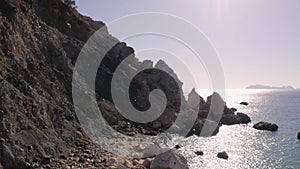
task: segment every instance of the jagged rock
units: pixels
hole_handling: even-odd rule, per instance
[[[242,102],[239,104],[247,106],[248,105],[250,104],[246,102]]]
[[[219,152],[217,155],[218,158],[225,159],[227,160],[229,158],[228,154],[224,151],[223,152]]]
[[[190,108],[195,109],[198,107],[199,107],[200,103],[204,101],[202,97],[199,95],[198,94],[193,87],[192,91],[188,94],[188,97],[187,104]]]
[[[226,105],[224,109],[224,114],[234,114],[234,112],[238,111],[234,108],[229,109]]]
[[[191,130],[190,131],[187,135],[186,137],[192,136],[193,135],[207,137],[214,135],[216,135],[219,131],[219,126],[217,122],[211,120],[205,119],[198,119]],[[204,124],[208,125],[208,130],[206,131],[202,131]]]
[[[278,130],[278,126],[276,124],[265,122],[258,122],[260,123],[256,123],[253,127],[254,128],[260,130],[277,131]]]
[[[207,118],[209,113],[209,110],[199,110],[198,115],[199,118]]]
[[[150,169],[168,169],[166,168],[175,169],[187,169],[189,168],[187,162],[187,160],[182,156],[178,154],[173,150],[169,150],[161,154],[157,155],[151,164]]]

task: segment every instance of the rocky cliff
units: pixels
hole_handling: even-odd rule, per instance
[[[78,13],[70,4],[70,0],[1,0],[0,5],[0,138],[0,168],[38,168],[42,167],[51,168],[65,168],[69,167],[86,168],[108,168],[113,166],[124,165],[132,167],[150,166],[148,161],[136,161],[117,157],[107,152],[90,140],[85,134],[77,119],[72,102],[72,78],[74,65],[81,49],[86,41],[95,31],[104,26],[104,23],[95,21]],[[184,110],[194,109],[193,105],[200,105],[199,114],[193,129],[189,134],[200,135],[201,128],[206,120],[210,105],[210,101],[205,102],[194,90],[189,96],[200,99],[200,103],[193,103],[194,98],[186,102],[179,102],[183,97],[181,87],[182,83],[171,69],[161,60],[155,65],[150,61],[139,62],[133,55],[134,49],[119,41],[106,55],[98,70],[96,83],[96,90],[99,107],[102,111],[104,117],[111,126],[120,132],[133,136],[138,133],[149,135],[154,135],[169,128],[178,115],[180,106],[184,106]],[[165,92],[168,100],[167,107],[162,115],[152,123],[146,124],[141,124],[126,120],[120,115],[114,106],[110,92],[112,75],[120,63],[129,56],[133,58],[129,67],[137,69],[146,65],[152,67],[138,74],[131,83],[130,90],[130,100],[137,110],[145,110],[150,107],[148,99],[150,91],[159,88]],[[226,107],[224,112],[234,113]],[[154,68],[159,68],[165,71],[159,71]],[[114,38],[107,33],[107,37]]]
[[[1,147],[0,162],[4,168],[26,168],[30,166],[37,167],[41,165],[53,165],[64,166],[59,162],[68,161],[81,162],[80,166],[85,168],[86,158],[82,159],[84,151],[89,151],[96,148],[84,134],[76,118],[72,103],[72,73],[73,67],[80,50],[87,39],[98,29],[104,25],[103,23],[94,21],[87,17],[81,15],[63,0],[22,0],[18,1],[10,0],[2,0],[0,3],[0,127]],[[125,43],[119,43],[112,51],[115,60],[133,52],[132,48],[128,48]],[[103,150],[99,149],[97,154],[85,152],[92,159],[96,160],[90,163],[99,166],[104,165],[103,159],[100,155]],[[103,97],[107,97],[105,93],[101,93]]]

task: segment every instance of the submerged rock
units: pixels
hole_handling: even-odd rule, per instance
[[[187,160],[182,156],[178,154],[173,150],[169,150],[165,152],[156,156],[156,157],[151,164],[150,169],[183,169],[187,169],[189,168],[187,162]]]
[[[259,130],[276,131],[278,130],[278,126],[275,124],[267,122],[258,122],[260,123],[257,123],[252,127]]]
[[[227,160],[229,158],[228,154],[224,151],[223,152],[219,152],[217,155],[218,158],[225,159]]]

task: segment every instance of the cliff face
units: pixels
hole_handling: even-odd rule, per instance
[[[81,152],[94,148],[91,141],[85,135],[76,117],[72,103],[72,71],[79,53],[86,40],[97,30],[105,25],[101,22],[97,22],[80,14],[63,0],[1,0],[0,5],[0,135],[1,139],[0,146],[0,162],[4,168],[26,168],[33,166],[48,165],[69,159],[69,153],[73,154],[70,159],[76,162],[85,163],[85,160],[77,159],[82,156]],[[99,102],[99,107],[104,110],[105,119],[114,119],[117,124],[122,121],[111,103],[110,84],[112,74],[120,62],[135,51],[124,43],[119,43],[108,53],[99,69],[98,75],[102,78],[96,80],[96,86],[101,87],[96,89],[98,98],[106,101]],[[151,83],[142,85],[137,81],[133,82],[132,99],[143,95],[142,101],[138,103],[147,107],[148,92],[158,87],[163,88],[168,92],[172,90],[167,88],[170,83],[166,81],[159,82],[160,86],[155,86]],[[176,103],[180,99],[179,88],[172,84],[177,92],[172,94],[170,105]],[[174,119],[177,107],[171,108],[166,112]],[[166,114],[158,120],[167,128],[171,122],[164,124],[162,120],[166,119]],[[141,88],[151,86],[147,93],[141,93]],[[133,66],[138,67],[143,65],[135,59]],[[101,161],[99,156],[98,166],[105,162]],[[105,152],[99,148],[99,154]],[[88,167],[81,164],[79,167]],[[93,155],[92,159],[98,159]],[[144,80],[144,76],[139,76]]]
[[[52,168],[72,166],[76,168],[104,168],[115,167],[122,163],[131,169],[134,161],[126,161],[126,159],[108,160],[110,158],[119,158],[107,152],[90,140],[85,134],[77,119],[72,101],[72,77],[74,65],[81,49],[90,36],[105,24],[81,15],[68,4],[69,0],[1,0],[0,5],[0,138],[0,168],[35,168],[44,167]],[[190,119],[195,124],[188,135],[200,135],[202,127],[206,121],[219,125],[219,121],[207,121],[211,97],[206,103],[194,90],[189,96],[188,102],[184,101],[181,82],[171,68],[161,60],[155,65],[150,61],[139,62],[134,56],[134,49],[119,41],[106,55],[99,67],[95,83],[98,102],[99,107],[104,117],[111,126],[118,131],[131,136],[138,134],[147,135],[155,135],[169,128],[176,118],[180,117],[179,111],[181,106],[186,111],[198,111],[198,119]],[[155,89],[161,89],[165,94],[167,98],[166,108],[161,116],[151,123],[141,124],[126,120],[118,112],[113,103],[111,93],[111,83],[113,74],[121,62],[127,57],[131,57],[127,68],[134,71],[145,67],[149,68],[139,73],[134,78],[130,85],[129,91],[131,103],[140,111],[146,110],[151,106],[149,102],[149,93]],[[124,71],[117,82],[122,83],[128,72]],[[225,107],[225,114],[234,114],[231,110]],[[106,31],[106,37],[115,39]],[[223,100],[216,93],[218,100]],[[144,163],[149,167],[149,161]],[[195,109],[200,105],[200,110]],[[138,166],[141,162],[135,162]],[[155,103],[161,102],[157,99]],[[218,127],[214,133],[218,132]]]
[[[10,0],[2,0],[0,3],[0,128],[1,146],[0,161],[5,168],[14,167],[18,168],[27,166],[34,163],[44,164],[48,164],[52,158],[59,158],[60,155],[70,153],[70,147],[76,149],[76,145],[88,142],[76,118],[73,108],[71,95],[72,69],[80,50],[84,43],[94,31],[105,25],[101,22],[97,22],[81,15],[74,9],[65,4],[62,0],[22,0],[18,1]],[[127,50],[126,44],[120,44],[122,49]],[[115,50],[117,54],[121,50]]]

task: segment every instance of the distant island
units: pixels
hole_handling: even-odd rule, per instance
[[[294,90],[296,89],[291,86],[284,86],[278,87],[274,86],[262,85],[252,85],[250,86],[249,86],[245,89],[274,89],[289,90]]]

